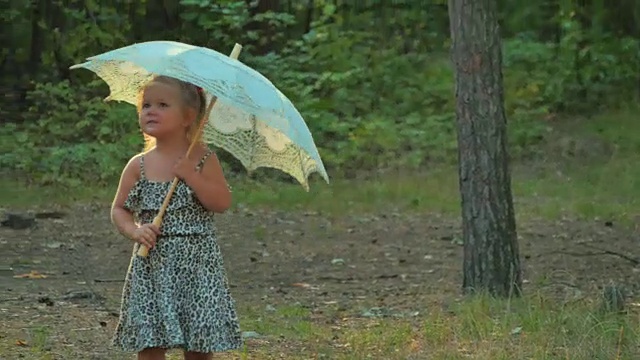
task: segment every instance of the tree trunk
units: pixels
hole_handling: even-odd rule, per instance
[[[266,13],[270,11],[278,12],[280,8],[280,0],[261,0],[255,1],[249,0],[245,0],[249,10],[250,20],[245,29],[248,31],[254,31],[259,33],[259,39],[253,44],[255,47],[253,51],[254,55],[263,55],[274,49],[273,39],[275,36],[275,30],[269,21],[256,21],[255,18],[257,15]]]
[[[310,33],[311,29],[311,25],[313,21],[315,4],[314,0],[308,0],[307,9],[305,20],[304,30],[304,34],[306,34]]]
[[[46,20],[45,15],[47,10],[49,10],[46,1],[32,1],[31,28],[31,38],[29,62],[29,72],[31,79],[35,79],[41,62],[44,45],[44,37],[43,30],[40,26],[41,21],[46,24]]]
[[[456,108],[459,166],[459,183],[461,195],[464,250],[464,271],[463,288],[466,293],[487,292],[496,296],[519,296],[521,292],[521,272],[512,195],[507,144],[507,130],[503,91],[501,37],[498,23],[496,0],[449,0],[449,12],[456,80]]]

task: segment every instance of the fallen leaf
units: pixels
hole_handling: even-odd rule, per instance
[[[15,275],[14,278],[23,278],[36,279],[40,279],[47,278],[47,275],[42,274],[36,271],[32,270],[31,272],[23,274]]]
[[[28,346],[27,342],[23,340],[17,340],[16,343],[17,346]]]
[[[518,326],[511,330],[511,335],[519,335],[522,331],[522,327]]]
[[[410,344],[410,348],[412,352],[417,352],[421,350],[422,348],[421,344],[416,338],[412,339]]]
[[[297,287],[306,288],[304,289],[318,290],[319,288],[318,286],[314,286],[310,284],[306,283],[293,283],[292,286]]]
[[[261,336],[258,332],[252,331],[244,331],[241,336],[242,336],[243,339],[247,339],[260,338]]]

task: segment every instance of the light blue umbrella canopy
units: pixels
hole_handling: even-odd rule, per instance
[[[105,100],[123,101],[136,105],[140,88],[155,75],[169,76],[192,83],[206,90],[209,103],[214,96],[218,99],[203,129],[203,141],[230,152],[250,171],[263,167],[275,168],[290,174],[308,190],[308,175],[317,171],[328,183],[329,179],[311,134],[302,116],[288,98],[260,73],[238,61],[211,49],[170,41],[151,41],[131,45],[90,57],[86,62],[72,66],[71,69],[84,68],[94,72],[108,84],[111,93]]]

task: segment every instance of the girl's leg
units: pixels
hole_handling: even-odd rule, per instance
[[[202,353],[186,351],[184,353],[184,359],[187,360],[212,360],[214,354],[210,353]]]
[[[161,348],[147,348],[138,353],[138,360],[165,360],[165,356],[166,350]]]

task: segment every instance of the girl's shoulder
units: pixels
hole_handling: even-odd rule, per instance
[[[193,154],[193,158],[200,158],[207,155],[208,153],[212,152],[212,151],[208,145],[201,143],[197,143],[194,147],[192,154]]]
[[[130,159],[125,167],[124,171],[132,176],[137,180],[140,178],[141,172],[141,168],[143,165],[143,153],[139,153],[130,158]]]
[[[131,192],[136,186],[141,178],[142,174],[141,169],[141,158],[140,154],[139,154],[132,157],[127,163],[121,175],[119,183],[116,197],[118,198],[115,200],[121,204],[125,204],[127,198]]]
[[[141,159],[145,157],[146,156],[150,156],[148,155],[154,156],[155,152],[156,154],[156,149],[157,148],[153,147],[152,148],[145,150],[141,152],[134,156],[134,158],[137,157]]]

